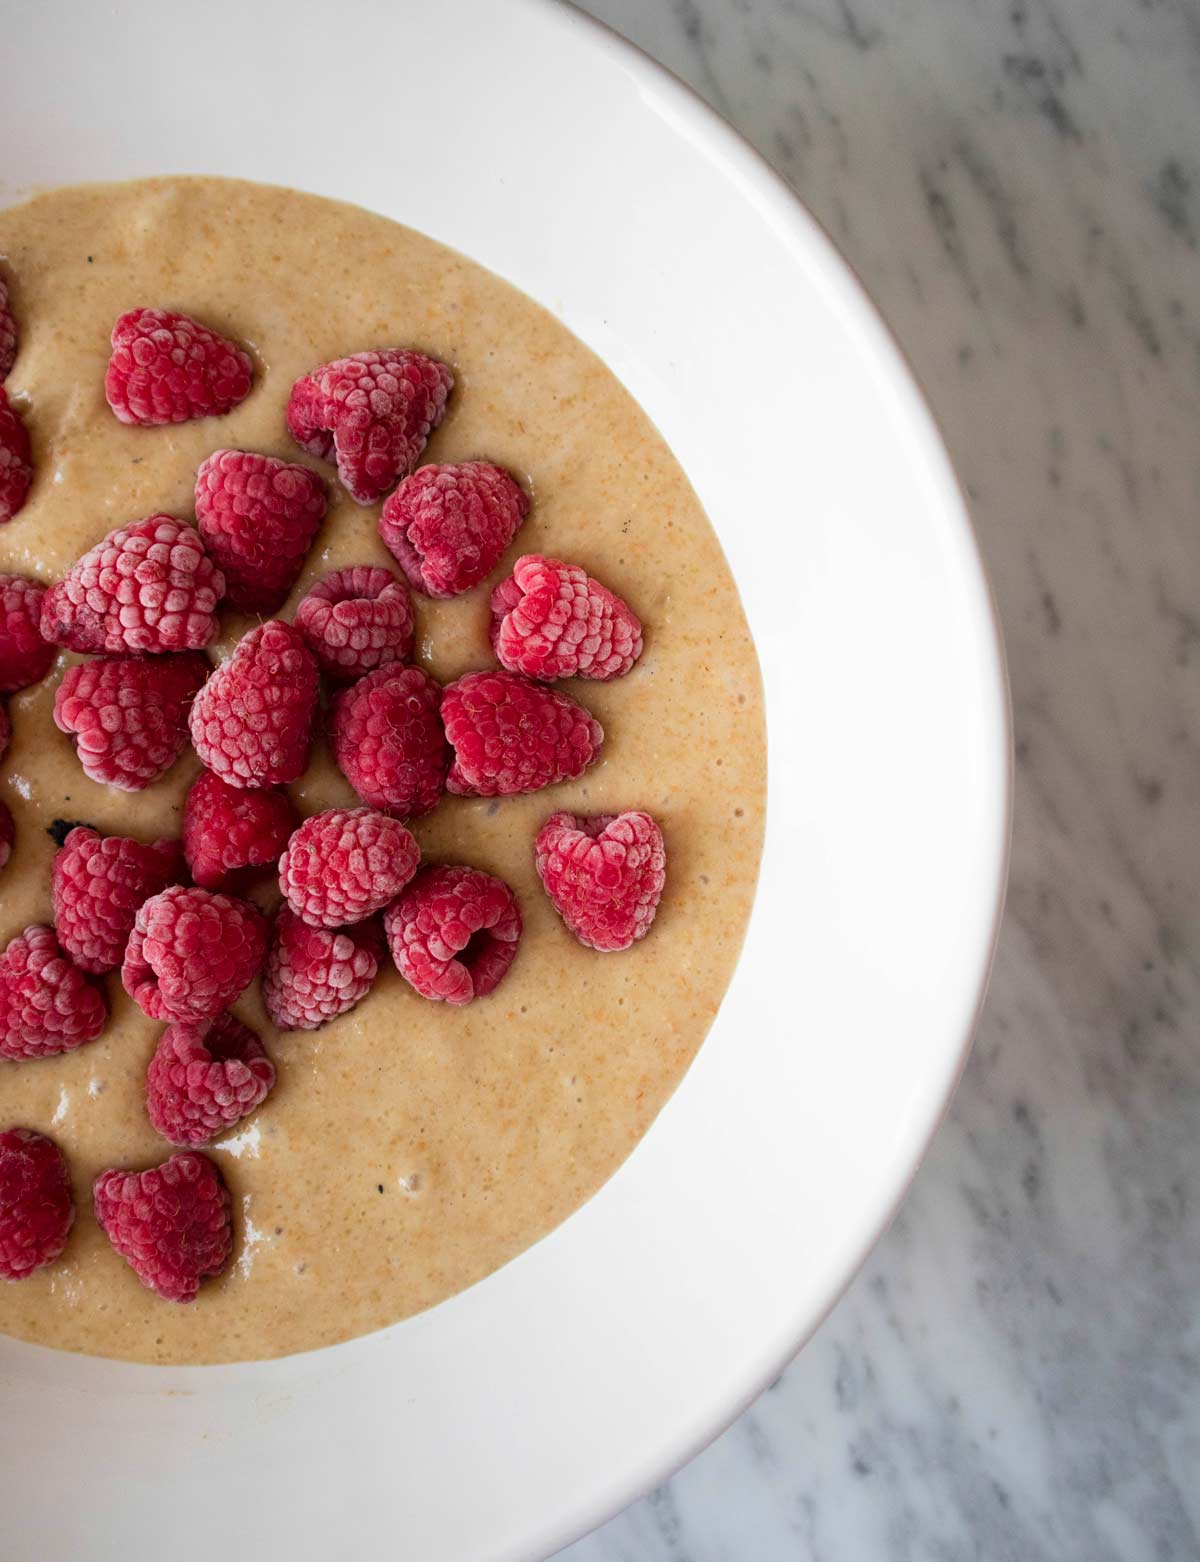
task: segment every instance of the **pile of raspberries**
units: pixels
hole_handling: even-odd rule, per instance
[[[509,885],[468,864],[426,864],[405,822],[434,808],[444,793],[496,799],[577,778],[598,756],[604,731],[584,707],[551,685],[560,678],[610,680],[628,674],[643,649],[641,624],[629,605],[576,564],[526,554],[491,594],[491,665],[441,687],[414,661],[415,621],[410,590],[444,600],[474,589],[494,570],[529,511],[529,497],[505,470],[482,460],[417,466],[455,385],[448,366],[416,350],[364,351],[321,366],[292,386],[286,428],[307,456],[335,464],[340,485],[362,506],[382,500],[379,535],[404,576],[370,563],[328,573],[302,599],[290,624],[279,618],[326,513],[326,486],[313,468],[261,453],[219,448],[198,468],[195,525],[158,513],[110,532],[53,585],[0,575],[0,695],[46,678],[59,648],[82,655],[62,672],[53,714],[92,781],[135,792],[159,779],[190,741],[205,768],[186,795],[181,838],[145,842],[64,824],[52,870],[53,925],[30,925],[0,953],[0,1059],[32,1063],[94,1041],[109,1018],[102,976],[119,968],[125,990],[149,1017],[166,1023],[146,1073],[146,1108],[152,1127],[181,1152],[146,1170],[107,1169],[93,1183],[94,1214],[113,1246],[157,1295],[185,1302],[227,1264],[232,1248],[231,1198],[217,1165],[200,1149],[262,1104],[277,1074],[261,1040],[229,1008],[258,975],[267,1014],[281,1030],[312,1029],[355,1006],[370,990],[385,951],[420,996],[461,1006],[494,992],[516,957],[523,917]],[[664,837],[646,812],[590,817],[551,812],[531,845],[537,874],[571,934],[594,950],[625,950],[650,930],[665,881]],[[252,391],[255,365],[245,349],[182,313],[138,308],[115,322],[104,394],[122,423],[151,427],[227,413]],[[70,1177],[61,1148],[43,1134],[19,1126],[0,1134],[0,1278],[19,1279],[60,1256],[75,1215]],[[28,434],[2,385],[16,358],[17,330],[0,280],[0,523],[20,512],[34,479]],[[285,788],[306,769],[323,678],[331,752],[363,806],[331,809],[301,820]],[[221,604],[264,619],[215,670],[206,658]],[[276,869],[283,903],[272,920],[244,892],[254,870]],[[0,800],[0,870],[14,847],[13,815]],[[9,718],[0,704],[0,757],[10,738]]]

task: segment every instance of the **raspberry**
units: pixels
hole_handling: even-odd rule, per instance
[[[262,788],[297,780],[306,768],[318,690],[318,666],[296,628],[273,619],[243,637],[229,659],[219,667],[193,703],[190,722],[193,743],[202,763],[233,787]]]
[[[39,626],[45,589],[40,583],[18,576],[0,575],[0,693],[15,692],[41,680],[48,672],[55,655],[55,648],[42,638]]]
[[[373,504],[415,466],[431,432],[440,424],[454,380],[448,366],[418,352],[400,348],[362,352],[322,365],[293,384],[286,412],[287,425],[294,439],[306,453],[325,460],[335,455],[340,483],[359,504]]]
[[[12,1060],[36,1059],[70,1051],[97,1038],[107,1022],[107,1002],[101,987],[63,955],[51,927],[34,924],[12,939],[0,956],[0,1057]]]
[[[159,653],[203,649],[217,631],[216,607],[225,590],[224,577],[208,558],[196,529],[160,512],[111,533],[79,559],[64,579],[48,589],[42,602],[41,633],[46,640],[75,651],[87,653]]]
[[[62,1252],[75,1217],[70,1174],[62,1151],[51,1139],[30,1129],[17,1127],[0,1134],[0,1278],[20,1281],[35,1270],[54,1261]]]
[[[450,756],[438,712],[442,690],[421,668],[390,665],[372,672],[335,696],[331,707],[330,734],[334,760],[361,799],[371,806],[406,818],[432,810],[441,797]]]
[[[603,740],[603,728],[583,707],[564,695],[511,672],[501,670],[469,673],[444,689],[441,718],[455,755],[446,782],[448,792],[466,796],[501,796],[534,791],[580,775],[594,760]]]
[[[11,854],[15,839],[15,827],[13,817],[7,804],[0,799],[0,872],[6,866]],[[0,710],[0,757],[2,757],[4,746],[3,726],[7,719]]]
[[[172,1144],[201,1146],[254,1110],[263,1101],[275,1083],[276,1070],[256,1034],[228,1012],[210,1024],[172,1023],[161,1035],[147,1072],[147,1111],[152,1126]]]
[[[262,983],[263,1000],[268,1016],[280,1030],[314,1029],[354,1007],[370,989],[376,977],[382,942],[377,924],[372,921],[339,931],[309,927],[285,905],[278,912]]]
[[[472,461],[457,464],[425,466],[403,481],[384,503],[379,524],[380,535],[415,589],[435,598],[450,598],[475,586],[494,568],[529,510],[529,498],[504,469],[484,462]]]
[[[17,328],[11,308],[7,284],[0,276],[0,382],[3,382],[15,362],[18,340]]]
[[[172,886],[145,902],[138,911],[125,953],[121,979],[126,990],[151,1019],[201,1021],[215,1018],[243,991],[260,969],[265,955],[268,923],[260,911],[248,901],[203,889]]]
[[[209,671],[206,659],[197,653],[149,658],[106,657],[68,667],[54,697],[54,721],[61,731],[75,737],[79,759],[86,774],[93,780],[133,792],[149,786],[172,765],[188,742],[187,710]]]
[[[149,846],[127,837],[103,837],[90,827],[77,827],[70,832],[52,863],[52,893],[56,934],[62,948],[80,968],[98,975],[120,966],[139,906],[181,877],[184,864],[179,842],[166,837]]]
[[[251,388],[254,371],[250,357],[239,346],[183,313],[142,307],[119,316],[111,335],[112,350],[104,382],[106,400],[120,422],[155,427],[226,413],[243,400]]]
[[[616,815],[580,817],[561,811],[546,820],[535,841],[535,866],[548,895],[570,930],[582,944],[600,951],[624,950],[645,936],[653,922],[665,882],[665,847],[659,825],[645,812],[631,811]]]
[[[2,760],[7,752],[11,739],[11,724],[6,710],[0,704],[0,760]]]
[[[405,585],[386,569],[362,565],[340,570],[323,577],[300,602],[294,619],[324,673],[338,680],[350,680],[386,664],[410,661],[414,644],[415,622],[411,599]]]
[[[169,1301],[188,1302],[195,1298],[201,1280],[224,1269],[232,1249],[231,1198],[220,1172],[209,1157],[197,1151],[185,1151],[142,1173],[110,1168],[96,1177],[93,1188],[96,1219],[116,1252],[126,1259],[143,1285]]]
[[[222,887],[230,875],[248,868],[266,867],[276,862],[299,818],[286,792],[274,789],[264,790],[233,787],[210,771],[203,771],[194,782],[185,800],[182,831],[184,852],[195,884],[210,890]]]
[[[384,928],[395,964],[403,977],[423,997],[461,1006],[493,991],[502,980],[515,957],[522,930],[522,918],[513,892],[503,881],[477,869],[463,866],[440,866],[424,868],[385,913]]]
[[[568,677],[608,680],[626,675],[641,653],[643,641],[640,621],[625,602],[579,567],[533,554],[518,559],[511,576],[493,591],[491,640],[498,659],[506,669],[545,681]]]
[[[324,484],[309,468],[257,453],[220,449],[208,457],[198,469],[194,493],[198,529],[212,559],[224,574],[228,602],[240,612],[272,614],[282,606],[298,576],[327,508]]]
[[[421,852],[411,833],[397,820],[369,808],[329,810],[306,819],[292,836],[279,863],[280,889],[293,912],[313,927],[339,928],[365,920],[393,900],[417,871]]]
[[[0,383],[0,524],[10,521],[22,508],[33,480],[32,452],[28,433],[20,416],[9,404],[5,388]]]

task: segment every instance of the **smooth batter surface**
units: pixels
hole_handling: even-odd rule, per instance
[[[191,1305],[168,1304],[144,1289],[95,1226],[89,1187],[102,1167],[152,1165],[172,1153],[146,1121],[143,1077],[162,1026],[143,1017],[110,975],[111,1024],[99,1040],[59,1059],[0,1064],[0,1128],[21,1123],[53,1135],[72,1169],[78,1217],[63,1259],[21,1283],[0,1283],[0,1331],[66,1349],[145,1361],[195,1363],[277,1356],[350,1338],[430,1306],[483,1277],[543,1235],[601,1186],[645,1132],[698,1049],[729,981],[749,912],[762,840],[765,744],[758,664],[732,579],[699,501],[651,423],[602,363],[541,307],[462,256],[388,220],[316,197],[238,182],[197,178],[58,190],[0,214],[0,264],[10,278],[22,345],[7,387],[31,429],[37,474],[29,503],[0,534],[0,571],[54,580],[110,529],[159,510],[191,519],[195,467],[216,447],[244,447],[303,461],[285,432],[284,409],[292,380],[322,361],[374,346],[417,345],[453,365],[457,389],[425,460],[491,459],[509,467],[534,495],[532,513],[488,584],[448,604],[418,598],[418,656],[441,681],[492,662],[486,634],[490,589],[523,551],[579,561],[629,600],[646,624],[646,650],[632,674],[611,684],[565,684],[605,725],[601,760],[577,782],[503,801],[449,799],[414,827],[429,860],[475,864],[505,878],[520,900],[526,932],[512,972],[493,996],[461,1010],[419,999],[387,963],[368,998],[319,1032],[280,1034],[267,1022],[255,984],[235,1007],[276,1059],[279,1083],[260,1109],[210,1148],[233,1192],[234,1261]],[[0,942],[34,921],[50,921],[51,822],[60,816],[146,839],[178,833],[183,797],[199,766],[191,752],[151,789],[130,795],[89,782],[50,714],[64,656],[44,683],[9,700],[15,740],[0,768],[0,792],[16,817],[17,847],[0,880]],[[564,807],[583,814],[644,807],[661,822],[668,848],[667,888],[651,935],[627,953],[601,955],[578,946],[551,908],[533,871],[532,842],[546,815]],[[251,396],[229,416],[160,429],[124,428],[105,406],[102,386],[113,320],[133,306],[177,307],[250,346],[259,370]],[[309,461],[330,485],[331,509],[283,617],[322,573],[352,563],[392,564],[376,533],[378,507],[358,508],[337,489],[331,468]],[[303,813],[357,801],[318,742],[308,774],[290,790]],[[227,615],[213,657],[226,652],[251,621]],[[269,909],[279,898],[267,874],[251,893]]]

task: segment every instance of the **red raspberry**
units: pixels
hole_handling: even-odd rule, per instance
[[[279,887],[291,909],[311,926],[337,928],[363,921],[388,904],[414,876],[420,860],[420,847],[407,829],[397,820],[369,808],[329,810],[306,819],[292,836],[279,863]]]
[[[145,902],[138,911],[125,953],[121,976],[125,989],[151,1019],[201,1021],[216,1018],[245,988],[261,968],[266,951],[267,923],[261,912],[248,901],[203,889],[172,886]]]
[[[227,601],[240,612],[269,614],[279,611],[298,577],[327,507],[324,485],[307,467],[260,454],[234,450],[217,450],[199,466],[195,487],[195,504],[199,532],[212,559],[225,575]]]
[[[297,780],[307,766],[318,688],[317,663],[297,630],[290,625],[273,619],[243,637],[230,658],[218,668],[192,705],[190,724],[193,744],[203,763],[233,787],[264,788]]]
[[[20,416],[9,404],[5,388],[0,384],[0,524],[10,521],[20,510],[24,504],[33,480],[32,452],[28,433]]]
[[[383,665],[411,660],[414,645],[415,621],[411,599],[406,586],[387,569],[362,565],[335,571],[318,582],[301,601],[294,619],[324,673],[340,681],[356,678]]]
[[[0,800],[0,872],[6,866],[11,854],[15,839],[15,826],[11,812],[6,803]],[[4,730],[7,719],[4,713],[0,710],[0,757],[2,757],[5,745]]]
[[[209,1157],[197,1151],[184,1151],[141,1173],[116,1168],[103,1171],[93,1184],[96,1219],[116,1252],[126,1259],[143,1285],[169,1301],[188,1302],[195,1298],[201,1280],[224,1269],[232,1249],[231,1198],[220,1172]]]
[[[245,398],[251,387],[254,369],[250,358],[242,348],[183,313],[142,307],[120,316],[112,329],[112,351],[105,377],[105,397],[117,418],[124,423],[151,427],[227,413]]]
[[[159,653],[202,649],[218,629],[215,609],[225,590],[224,577],[211,562],[195,529],[161,512],[112,532],[78,560],[64,579],[48,589],[42,603],[41,632],[46,641],[83,653]]]
[[[20,576],[0,575],[0,693],[15,692],[41,680],[48,672],[55,655],[55,648],[42,638],[39,626],[45,588],[39,583]]]
[[[18,335],[15,321],[11,308],[7,284],[0,276],[0,382],[3,382],[15,362],[18,340]]]
[[[302,921],[285,904],[278,913],[262,982],[263,1001],[270,1020],[281,1030],[314,1029],[353,1008],[369,991],[377,974],[382,942],[377,924],[372,921],[339,931],[314,928]]]
[[[421,668],[392,665],[377,669],[334,697],[331,709],[330,732],[334,760],[361,799],[369,805],[405,818],[429,812],[440,799],[450,758],[438,713],[442,690]]]
[[[302,450],[325,461],[334,455],[341,484],[360,505],[374,503],[415,466],[431,432],[440,424],[455,379],[446,365],[419,352],[398,348],[362,352],[322,365],[293,384],[286,413],[288,429]]]
[[[416,590],[435,598],[448,599],[475,586],[495,567],[529,510],[529,498],[504,469],[484,462],[472,461],[454,464],[425,466],[403,481],[384,503],[379,524],[380,536]]]
[[[54,1261],[62,1252],[75,1217],[70,1175],[62,1151],[51,1139],[30,1129],[17,1127],[0,1134],[0,1278],[20,1281],[35,1270]]]
[[[34,924],[12,939],[0,956],[0,1057],[15,1061],[42,1058],[70,1051],[97,1038],[107,1022],[107,1004],[103,989],[62,954],[52,928]]]
[[[384,928],[395,964],[402,975],[421,996],[460,1006],[494,991],[514,960],[522,931],[522,916],[512,891],[503,881],[479,870],[463,866],[437,866],[423,869],[385,913]]]
[[[264,790],[233,787],[210,771],[203,771],[194,782],[185,800],[182,831],[184,852],[195,884],[210,890],[222,887],[230,875],[245,869],[266,867],[276,862],[299,818],[286,792],[276,789]]]
[[[52,864],[52,894],[56,933],[61,946],[80,968],[98,975],[120,966],[137,911],[146,900],[181,878],[184,865],[179,841],[165,838],[149,846],[127,837],[102,837],[92,828],[81,826],[70,831]]]
[[[275,1083],[276,1070],[256,1034],[228,1012],[212,1023],[172,1023],[161,1035],[147,1072],[147,1111],[152,1126],[172,1144],[201,1146],[254,1110],[263,1101]]]
[[[68,667],[54,697],[54,721],[61,731],[75,737],[79,759],[86,774],[94,781],[132,792],[149,786],[172,765],[188,742],[187,710],[209,671],[204,656],[190,653],[149,659],[106,657]]]
[[[645,936],[653,922],[665,882],[665,848],[661,830],[651,816],[638,810],[615,815],[580,817],[564,812],[553,814],[542,827],[535,841],[535,866],[551,901],[580,943],[600,951],[624,950]]]
[[[455,755],[445,784],[450,793],[467,796],[501,796],[534,791],[579,776],[595,759],[604,737],[602,727],[584,708],[566,696],[514,673],[501,670],[469,673],[444,689],[441,718]]]
[[[641,653],[643,642],[641,623],[626,603],[579,567],[533,554],[518,559],[512,575],[493,591],[491,640],[499,662],[508,670],[545,681],[569,676],[607,681],[627,674]]]

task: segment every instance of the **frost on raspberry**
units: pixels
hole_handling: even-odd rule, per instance
[[[201,1146],[231,1127],[259,1106],[275,1083],[276,1071],[257,1034],[228,1012],[212,1022],[171,1024],[161,1035],[147,1072],[147,1110],[152,1126],[172,1144]]]
[[[293,911],[311,925],[329,928],[344,927],[367,919],[394,899],[417,871],[421,853],[413,836],[398,820],[366,807],[357,809],[331,809],[306,819],[292,836],[278,866],[281,893]]]
[[[524,555],[514,566],[513,574],[493,591],[491,639],[502,667],[542,681],[571,677],[607,681],[627,674],[641,653],[643,642],[641,622],[625,602],[580,567],[537,555]]]
[[[198,1151],[183,1151],[158,1166],[139,1172],[116,1168],[103,1171],[92,1185],[96,1219],[116,1252],[126,1259],[143,1285],[171,1302],[190,1302],[196,1297],[202,1279],[222,1272],[232,1252],[231,1198],[220,1171],[209,1157]]]
[[[63,1250],[74,1220],[74,1202],[69,1172],[61,1149],[47,1136],[22,1126],[0,1133],[0,1279],[19,1280],[57,1259]]]
[[[145,902],[138,910],[125,954],[121,978],[126,991],[151,1019],[201,1021],[214,1019],[244,990],[262,966],[267,942],[267,921],[261,912],[247,900],[194,887],[172,886]]]
[[[41,610],[46,588],[39,583],[21,576],[0,575],[0,694],[19,691],[46,677],[55,655],[55,648],[43,638],[40,629]]]
[[[129,791],[144,789],[166,772],[187,744],[189,707],[209,672],[206,658],[195,653],[144,659],[119,657],[100,658],[68,667],[55,694],[53,714],[57,728],[74,738],[81,765],[91,780]]]
[[[286,415],[289,432],[304,451],[323,460],[336,459],[339,480],[353,499],[360,504],[373,504],[416,465],[431,432],[440,424],[454,380],[447,365],[413,350],[397,348],[362,352],[322,365],[293,384]]]
[[[318,691],[317,663],[294,626],[273,619],[242,638],[229,659],[218,668],[191,706],[190,725],[193,744],[202,762],[232,787],[261,788],[296,781],[307,766]]]
[[[331,706],[330,735],[334,760],[364,803],[399,817],[412,817],[431,810],[441,798],[450,756],[439,714],[441,688],[421,668],[391,665],[377,669],[335,696]]]
[[[549,897],[570,930],[585,946],[602,951],[622,951],[645,936],[654,920],[665,881],[666,857],[662,831],[651,816],[638,810],[615,815],[580,817],[563,811],[548,818],[535,842],[535,866]]]
[[[603,740],[603,727],[581,706],[560,692],[503,669],[466,674],[445,689],[442,701],[442,719],[454,756],[445,786],[450,793],[467,796],[501,796],[534,791],[579,776],[595,760]]]
[[[111,330],[112,351],[105,377],[105,397],[119,422],[152,427],[227,413],[247,396],[254,378],[250,356],[236,344],[182,312],[141,307],[120,316]]]
[[[494,568],[530,509],[527,495],[503,468],[484,462],[470,462],[424,466],[405,479],[384,503],[379,524],[381,539],[405,572],[413,588],[435,598],[448,599],[477,585]]]
[[[224,576],[208,557],[197,530],[167,515],[156,514],[112,532],[79,559],[63,580],[48,589],[42,602],[41,632],[47,642],[85,653],[163,653],[203,649],[217,632],[216,607],[225,590]]]
[[[62,953],[52,928],[35,923],[13,938],[0,955],[0,1057],[15,1061],[37,1059],[71,1051],[95,1039],[104,1028],[109,1013],[103,989]]]
[[[28,433],[21,417],[9,403],[4,386],[0,383],[0,524],[11,521],[24,505],[33,481],[32,451]]]
[[[81,969],[97,975],[119,967],[138,910],[145,901],[182,877],[184,864],[179,841],[165,838],[148,845],[128,837],[102,836],[93,829],[80,826],[70,831],[52,863],[51,888],[57,937],[63,949]]]
[[[512,891],[501,879],[467,866],[434,866],[422,870],[384,915],[384,929],[399,974],[423,997],[461,1006],[492,992],[505,976],[514,959],[522,931],[521,913]]]
[[[183,848],[194,882],[205,889],[219,889],[244,870],[268,867],[275,863],[300,819],[286,792],[279,788],[257,789],[232,786],[210,771],[203,771],[192,785],[185,800],[182,831]]]
[[[285,904],[277,914],[262,984],[264,1006],[272,1022],[281,1030],[314,1029],[353,1008],[369,991],[376,977],[383,941],[375,919],[341,930],[310,927]]]
[[[387,569],[363,565],[332,572],[314,585],[300,603],[295,616],[296,625],[326,675],[340,681],[352,680],[386,664],[411,661],[415,635],[415,619],[408,587]]]
[[[198,529],[209,554],[224,575],[227,599],[232,607],[243,613],[272,614],[283,605],[302,569],[307,554],[326,511],[326,494],[320,478],[306,467],[261,454],[237,450],[217,450],[202,463],[197,472],[195,498]]]

